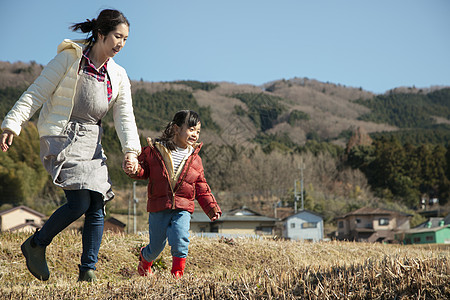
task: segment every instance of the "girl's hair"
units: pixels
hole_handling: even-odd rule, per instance
[[[125,24],[129,27],[130,25],[127,19],[120,11],[111,9],[106,9],[102,10],[96,19],[95,18],[90,20],[88,19],[84,22],[76,23],[69,27],[72,31],[77,31],[79,30],[84,33],[91,33],[85,40],[89,47],[97,42],[98,33],[99,33],[105,36],[115,29],[117,25]]]
[[[199,115],[195,111],[189,110],[182,110],[177,112],[174,116],[172,121],[168,123],[168,124],[162,134],[156,141],[163,142],[166,147],[170,150],[176,150],[176,145],[173,140],[175,133],[174,124],[181,128],[185,123],[189,127],[195,127],[200,121]]]

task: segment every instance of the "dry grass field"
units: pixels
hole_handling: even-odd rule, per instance
[[[105,233],[100,251],[96,274],[98,279],[97,283],[77,283],[77,270],[81,249],[81,235],[75,232],[65,231],[56,237],[46,251],[51,275],[47,282],[39,282],[26,270],[25,261],[20,251],[20,243],[27,238],[27,234],[1,233],[0,238],[0,299],[7,299],[450,299],[450,247],[410,246],[341,242],[312,243],[257,239],[210,239],[198,237],[191,237],[190,253],[188,258],[184,277],[176,281],[170,276],[171,258],[168,246],[154,267],[155,276],[147,278],[139,277],[136,270],[138,249],[148,241],[147,235],[125,235]]]

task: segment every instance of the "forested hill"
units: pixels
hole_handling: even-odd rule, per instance
[[[272,81],[261,86],[244,85],[227,82],[199,82],[195,81],[161,82],[132,81],[133,102],[138,127],[142,136],[157,136],[176,111],[182,109],[192,109],[198,111],[202,119],[202,132],[201,139],[205,145],[202,154],[209,183],[222,201],[231,207],[239,204],[258,203],[260,210],[270,210],[274,202],[292,203],[292,184],[298,175],[298,166],[303,160],[311,189],[306,197],[308,208],[323,212],[325,206],[329,207],[328,199],[338,199],[327,217],[384,198],[413,207],[422,194],[437,194],[444,196],[442,184],[431,183],[424,188],[419,175],[408,186],[408,192],[390,190],[386,195],[387,186],[377,186],[374,193],[373,183],[381,184],[366,170],[370,162],[377,159],[374,144],[366,145],[352,145],[358,147],[366,146],[373,148],[351,153],[351,169],[347,162],[349,151],[346,147],[352,135],[367,135],[368,139],[382,140],[397,143],[402,147],[407,144],[415,147],[424,144],[432,148],[439,146],[446,149],[450,136],[450,87],[414,88],[395,88],[381,95],[375,95],[360,88],[356,88],[304,78]],[[0,62],[0,119],[4,116],[25,89],[38,75],[42,69],[42,65],[34,64]],[[112,119],[110,113],[104,121],[105,134],[103,141],[113,179],[117,186],[130,181],[120,171],[120,147],[111,124]],[[20,157],[18,141],[16,150],[0,157],[0,195],[4,195],[5,188],[11,193],[12,186],[5,186],[5,182],[14,182],[20,175],[25,165],[13,164]],[[26,188],[16,186],[14,197],[1,196],[3,202],[29,202],[43,194],[52,192],[49,186],[38,182]],[[38,138],[32,125],[25,130],[29,141]],[[38,151],[38,144],[31,146],[24,142],[22,151]],[[11,176],[11,167],[17,174]]]
[[[341,145],[345,145],[349,136],[356,128],[361,127],[368,133],[375,136],[381,132],[404,132],[414,128],[414,138],[423,139],[416,133],[439,130],[445,132],[450,124],[450,88],[439,87],[425,89],[407,88],[396,88],[382,95],[375,95],[360,88],[352,88],[305,78],[296,78],[288,80],[280,80],[268,83],[262,86],[242,85],[225,82],[201,82],[191,81],[169,82],[144,82],[132,81],[134,107],[139,129],[143,131],[149,130],[158,132],[167,122],[174,112],[180,109],[189,108],[199,111],[210,140],[214,142],[256,142],[265,143],[267,137],[291,145],[302,145],[308,140],[326,141]],[[34,64],[0,62],[0,116],[4,116],[25,89],[38,75],[42,69],[42,65]],[[437,135],[433,141],[428,135],[428,143],[444,143]]]

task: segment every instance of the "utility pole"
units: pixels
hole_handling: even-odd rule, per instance
[[[131,199],[129,199],[128,202],[128,208],[127,223],[127,233],[130,233],[130,221],[131,205]]]
[[[281,204],[281,201],[277,201],[277,202],[273,204],[274,210],[274,218],[277,219],[277,207],[281,206],[282,202]]]
[[[304,208],[304,190],[303,177],[303,173],[304,165],[303,158],[300,166],[301,176],[301,186],[300,184],[301,189],[300,194],[301,192],[301,209],[303,212]]]
[[[297,213],[297,204],[298,200],[297,187],[297,181],[298,180],[294,179],[294,212]]]
[[[133,206],[134,224],[134,231],[133,231],[136,235],[137,230],[136,217],[136,206],[139,201],[136,197],[136,181],[134,181],[133,184]]]
[[[301,207],[302,212],[304,209],[304,183],[303,176],[304,164],[303,159],[299,166],[300,172],[300,189]],[[299,196],[297,190],[297,181],[295,178],[294,183],[294,210],[296,214],[298,212],[297,203],[299,199]]]

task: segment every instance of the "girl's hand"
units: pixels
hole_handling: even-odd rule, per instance
[[[214,222],[215,221],[219,219],[220,217],[220,213],[216,212],[218,213],[215,213],[215,214],[210,220]]]
[[[13,142],[14,134],[13,132],[7,129],[5,129],[2,133],[0,137],[0,147],[3,152],[5,152],[8,150],[12,143]]]
[[[137,173],[138,169],[138,163],[137,156],[136,154],[131,152],[127,152],[124,157],[123,163],[122,164],[122,168],[127,175],[128,173],[128,175]]]

